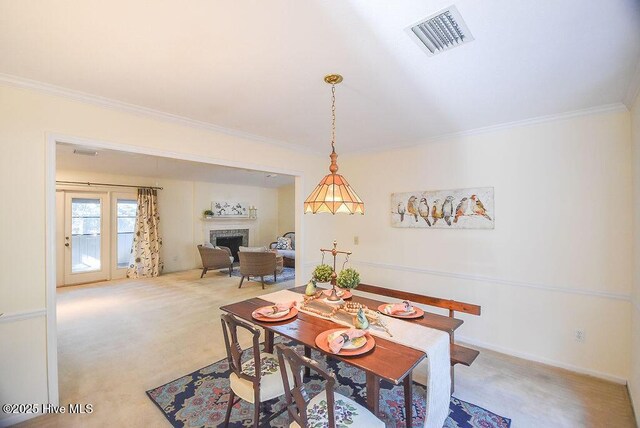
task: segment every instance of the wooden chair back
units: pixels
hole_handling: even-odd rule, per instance
[[[321,368],[316,361],[298,354],[292,349],[280,344],[275,346],[283,381],[286,401],[286,407],[290,416],[297,422],[300,427],[307,427],[307,407],[312,398],[317,394],[310,396],[303,382],[303,369],[307,368],[316,372],[327,382],[325,386],[328,412],[328,428],[335,428],[335,405],[334,388],[336,380],[334,375]],[[292,372],[294,384],[290,385],[287,373],[287,362]]]
[[[272,275],[276,269],[276,253],[270,251],[264,252],[241,252],[238,253],[240,261],[240,273],[244,276],[257,276]]]
[[[391,297],[436,307],[447,309],[449,310],[449,316],[454,317],[455,311],[466,313],[479,316],[481,313],[481,306],[463,302],[438,298],[392,289],[360,283],[356,289],[360,291]]]
[[[238,319],[231,314],[223,314],[221,317],[222,326],[229,365],[233,373],[240,378],[245,379],[253,383],[254,389],[259,387],[261,372],[260,343],[259,344],[260,332],[258,329],[243,321]],[[253,355],[255,371],[255,376],[250,376],[242,371],[242,358],[243,352],[238,339],[238,328],[245,329],[253,335],[253,347],[252,351]]]

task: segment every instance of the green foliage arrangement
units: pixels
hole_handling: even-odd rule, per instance
[[[316,281],[321,282],[329,282],[331,279],[331,274],[333,273],[333,269],[329,265],[325,264],[320,264],[314,269],[313,273],[313,277]]]
[[[208,209],[203,212],[204,217],[205,216],[213,216],[214,214],[214,212],[212,210]]]
[[[360,275],[355,269],[351,268],[346,268],[341,271],[338,275],[337,280],[337,285],[342,288],[347,289],[352,289],[357,287],[360,282]]]

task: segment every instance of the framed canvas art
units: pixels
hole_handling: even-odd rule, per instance
[[[409,228],[482,229],[491,229],[495,228],[494,197],[494,187],[477,188],[397,193],[391,194],[391,223],[392,227]]]
[[[214,217],[223,218],[249,218],[249,204],[241,202],[217,202],[215,201],[211,203],[211,208]]]

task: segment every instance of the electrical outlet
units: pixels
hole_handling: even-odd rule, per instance
[[[576,341],[581,343],[585,342],[586,338],[586,335],[585,330],[581,329],[576,329],[574,332],[574,337]]]
[[[354,245],[359,245],[359,236],[354,236],[353,241]]]

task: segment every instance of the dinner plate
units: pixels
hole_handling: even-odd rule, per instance
[[[367,344],[367,340],[365,336],[360,336],[346,342],[346,344],[343,344],[342,349],[347,350],[353,350],[358,349]],[[337,331],[328,335],[327,340],[329,343],[335,339],[338,336],[344,332],[348,331],[348,328],[343,330]]]
[[[366,344],[356,349],[346,349],[343,347],[336,355],[343,356],[345,357],[362,355],[372,350],[375,346],[375,339],[367,332],[364,337],[366,340]],[[331,329],[323,332],[318,335],[315,340],[316,346],[323,351],[330,354],[334,354],[329,347],[328,337],[333,333],[348,330],[344,328]]]
[[[268,316],[264,316],[257,313],[257,310],[262,309],[262,307],[252,312],[252,318],[259,321],[268,322],[278,322],[288,320],[294,318],[298,314],[298,310],[295,306],[286,311],[287,312],[282,311],[279,313],[284,313],[284,315],[278,317]],[[272,306],[266,306],[268,308]]]
[[[383,304],[378,307],[379,311],[385,315],[398,318],[408,319],[412,319],[419,318],[424,316],[424,311],[420,308],[413,306],[414,311],[410,312],[406,312],[398,314],[391,314],[385,310],[393,304]]]

